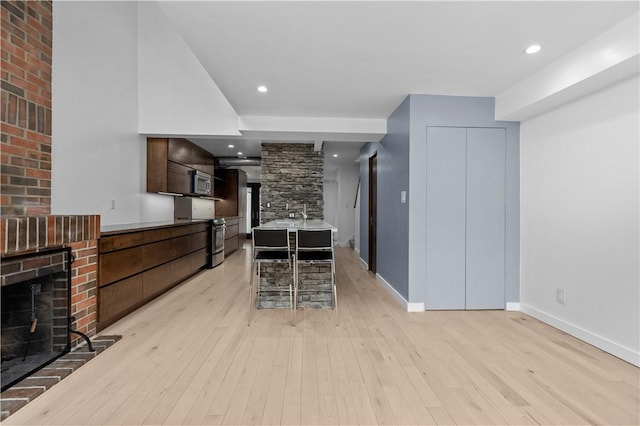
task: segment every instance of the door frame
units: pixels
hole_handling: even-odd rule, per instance
[[[368,270],[376,274],[377,266],[377,258],[376,254],[377,250],[377,152],[369,157],[368,170],[369,175],[368,200],[368,231],[369,236],[368,253]]]

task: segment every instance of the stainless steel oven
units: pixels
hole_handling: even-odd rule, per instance
[[[221,219],[214,219],[212,222],[211,233],[212,242],[211,240],[211,252],[209,258],[209,268],[212,268],[218,265],[224,261],[224,249],[225,233],[226,225],[224,219],[220,218]]]

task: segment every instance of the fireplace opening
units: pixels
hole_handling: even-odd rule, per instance
[[[70,313],[71,264],[72,260],[70,248],[57,248],[30,253],[2,256],[0,268],[1,286],[1,382],[3,391],[52,362],[69,351],[71,345],[69,329]]]

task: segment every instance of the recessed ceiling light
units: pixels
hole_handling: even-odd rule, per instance
[[[542,47],[539,45],[535,44],[530,46],[525,50],[525,53],[529,54],[533,54],[538,52],[540,51]]]
[[[241,152],[237,152],[237,156],[238,155],[240,156],[244,154]]]
[[[259,92],[264,93],[268,91],[267,87],[263,85],[259,86],[258,85],[257,89]]]
[[[233,144],[229,144],[228,147],[230,148],[234,148],[234,145]]]
[[[334,159],[335,158],[338,157],[338,154],[333,154]]]

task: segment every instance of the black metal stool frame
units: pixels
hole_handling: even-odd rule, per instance
[[[289,241],[289,231],[286,229],[264,229],[254,228],[252,231],[252,259],[250,275],[248,324],[251,325],[251,316],[253,300],[253,290],[254,268],[257,264],[258,283],[256,292],[259,298],[260,290],[260,263],[287,263],[292,272],[292,281],[289,285],[289,293],[292,325],[295,325],[294,320],[294,302],[293,297],[295,282],[295,269],[292,264],[291,257],[291,249]]]
[[[296,231],[296,244],[294,260],[295,264],[294,306],[294,310],[296,309],[298,293],[299,276],[298,275],[298,264],[303,263],[309,264],[320,263],[330,263],[331,267],[331,278],[333,305],[336,315],[336,326],[340,325],[339,324],[335,263],[335,256],[333,244],[333,230],[329,228],[325,229],[309,230],[300,229]]]

